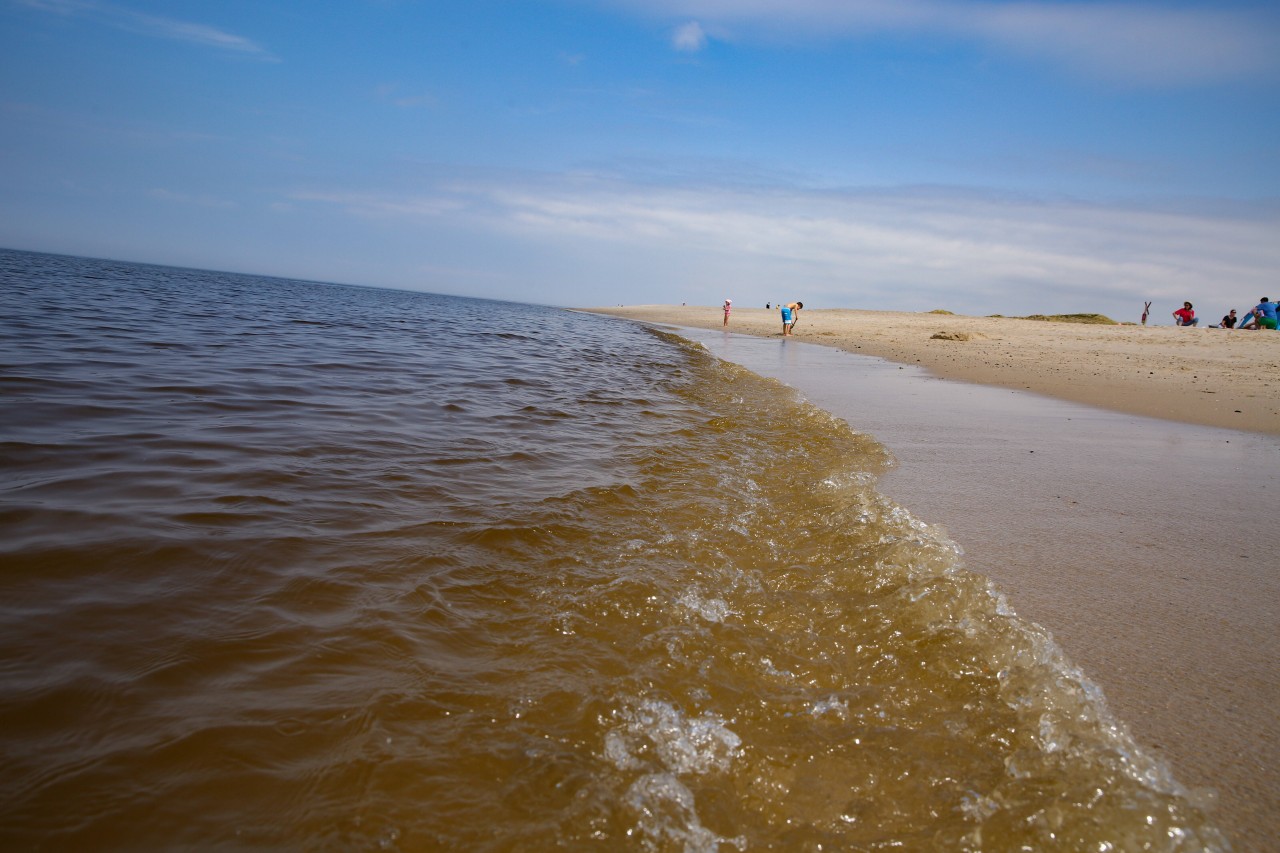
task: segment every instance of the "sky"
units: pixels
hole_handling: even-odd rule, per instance
[[[1186,299],[1208,320],[1280,294],[1280,5],[1273,1],[913,0],[223,0],[0,0],[0,247],[568,306],[664,303],[759,305],[799,299],[807,306],[1013,315],[1090,312],[1136,321],[1146,300],[1160,323]]]

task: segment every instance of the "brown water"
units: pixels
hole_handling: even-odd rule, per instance
[[[1223,849],[1200,804],[1131,740],[1094,688],[1037,626],[1016,617],[985,577],[966,571],[952,542],[875,489],[890,460],[881,446],[783,388],[666,334],[553,309],[1,252],[0,279],[13,310],[1,329],[0,521],[0,841],[9,849],[271,848],[748,850],[752,849],[1175,850]],[[450,317],[459,333],[441,338],[439,318]]]
[[[1108,702],[1140,741],[1171,762],[1178,780],[1218,797],[1212,814],[1237,851],[1271,851],[1280,826],[1277,793],[1280,789],[1280,638],[1274,629],[1280,614],[1280,562],[1265,534],[1280,515],[1280,494],[1268,473],[1280,459],[1280,437],[1202,427],[1113,413],[1008,389],[939,380],[920,370],[797,340],[770,339],[686,329],[681,334],[705,344],[712,353],[798,388],[808,399],[883,440],[901,463],[880,481],[882,490],[931,522],[940,523],[964,548],[966,565],[995,579],[1021,614],[1047,627],[1071,658],[1105,689]]]

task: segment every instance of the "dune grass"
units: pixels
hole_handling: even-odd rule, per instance
[[[1079,314],[1041,315],[1030,315],[1020,319],[1088,324],[1115,325],[1120,324],[1105,315],[1094,313],[1081,313]]]
[[[1021,317],[1011,317],[1007,319],[1019,319],[1087,324],[1112,325],[1123,325],[1102,314],[1090,313],[1045,315],[1038,314]],[[1005,318],[1005,315],[998,314],[986,315],[990,318]]]

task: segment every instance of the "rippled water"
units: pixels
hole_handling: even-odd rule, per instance
[[[687,342],[625,323],[540,307],[0,251],[6,317],[0,323],[0,758],[0,839],[6,848],[846,850],[1200,850],[1226,847],[1197,802],[1134,745],[1093,688],[1038,628],[1017,618],[985,578],[965,571],[957,547],[875,490],[889,460],[881,447],[777,384],[718,361]]]

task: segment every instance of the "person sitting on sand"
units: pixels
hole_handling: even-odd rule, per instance
[[[1238,321],[1237,315],[1235,309],[1230,309],[1229,313],[1223,317],[1219,324],[1212,327],[1213,328],[1234,329]]]
[[[1262,297],[1260,303],[1251,311],[1246,319],[1238,328],[1243,329],[1260,329],[1265,328],[1273,330],[1277,329],[1277,304],[1270,301],[1268,297]]]
[[[1194,326],[1198,324],[1198,320],[1194,314],[1192,303],[1188,302],[1184,302],[1184,307],[1171,313],[1175,319],[1175,324],[1179,326]]]
[[[789,303],[781,307],[781,313],[783,329],[783,336],[791,336],[795,325],[798,319],[798,311],[803,308],[803,302],[795,302]]]

